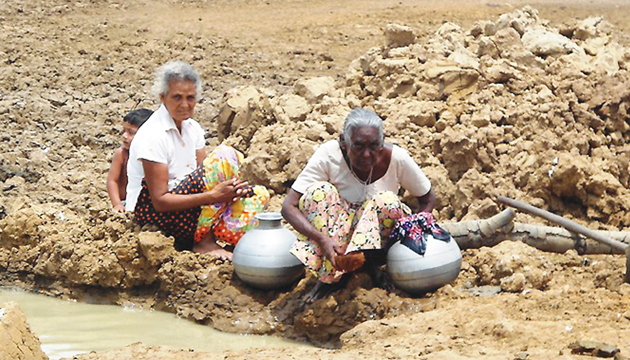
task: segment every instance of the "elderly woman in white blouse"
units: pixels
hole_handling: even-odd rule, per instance
[[[317,276],[319,281],[313,292],[315,298],[324,284],[336,284],[344,273],[355,270],[362,265],[362,252],[368,250],[387,249],[387,236],[398,219],[412,212],[397,196],[401,186],[419,200],[419,212],[432,212],[435,196],[428,178],[405,150],[395,145],[384,142],[382,119],[374,112],[367,109],[358,108],[351,111],[345,120],[339,139],[324,143],[315,152],[288,192],[282,207],[282,215],[300,234],[291,251],[298,258]]]
[[[139,225],[152,224],[167,235],[175,237],[175,248],[210,254],[228,260],[233,256],[227,245],[235,245],[243,234],[253,226],[255,213],[261,212],[269,199],[269,194],[263,186],[251,186],[241,178],[240,166],[244,155],[229,146],[221,145],[206,155],[204,131],[196,120],[192,119],[198,98],[201,94],[201,79],[193,67],[180,61],[174,61],[161,66],[156,73],[154,89],[160,100],[160,106],[139,130],[131,144],[127,170],[128,178],[126,211],[134,211],[134,219]]]

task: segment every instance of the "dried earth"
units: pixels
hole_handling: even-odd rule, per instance
[[[223,140],[247,153],[247,177],[272,189],[271,211],[279,209],[284,193],[318,143],[335,137],[341,120],[352,106],[371,106],[386,119],[386,138],[408,149],[433,182],[439,199],[434,215],[443,223],[489,217],[503,208],[491,200],[498,195],[514,197],[572,219],[593,229],[626,230],[630,227],[628,119],[630,48],[627,1],[564,1],[526,2],[448,1],[216,1],[11,1],[0,3],[0,120],[3,127],[0,158],[0,282],[63,298],[141,306],[169,311],[224,331],[286,336],[337,349],[260,349],[211,355],[136,344],[124,349],[76,357],[80,359],[120,359],[303,358],[552,359],[585,358],[615,351],[619,359],[630,355],[630,285],[624,284],[625,258],[620,255],[585,255],[572,250],[561,254],[543,252],[520,242],[502,242],[493,247],[463,249],[462,273],[454,283],[419,298],[374,287],[367,275],[358,272],[341,291],[307,306],[299,298],[314,282],[308,277],[286,291],[262,292],[250,289],[233,275],[233,266],[206,256],[172,250],[172,240],[152,230],[134,227],[130,216],[112,213],[104,186],[110,157],[118,145],[121,117],[134,106],[157,107],[149,91],[154,69],[171,58],[191,62],[204,78],[204,93],[195,116],[207,131],[209,149]],[[539,219],[518,213],[518,222],[544,223]]]
[[[7,359],[23,360],[32,359],[44,359],[46,356],[41,349],[41,344],[37,336],[32,333],[26,319],[19,306],[15,302],[10,302],[0,307],[0,358]]]

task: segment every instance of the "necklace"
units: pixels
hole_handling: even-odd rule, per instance
[[[351,172],[358,181],[362,186],[362,195],[361,202],[365,201],[367,198],[368,186],[370,185],[372,178],[374,166],[370,166],[370,171],[368,177],[365,181],[361,180],[354,170],[352,166],[350,168]]]

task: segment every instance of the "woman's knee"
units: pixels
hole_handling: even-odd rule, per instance
[[[334,193],[338,194],[338,190],[334,185],[329,182],[324,181],[320,181],[315,183],[308,187],[302,197],[307,196],[311,196],[319,192],[322,192],[326,194]]]
[[[221,144],[214,149],[211,153],[206,156],[207,161],[227,161],[231,163],[235,163],[239,164],[243,161],[244,157],[242,153],[230,146]]]
[[[200,171],[203,172],[205,187],[206,191],[211,189],[218,184],[229,179],[240,177],[241,173],[240,167],[243,160],[243,155],[235,149],[225,145],[220,145],[207,155],[203,161]]]
[[[299,210],[304,210],[306,208],[310,208],[312,204],[318,204],[326,200],[329,202],[337,202],[342,201],[337,188],[331,183],[322,181],[315,183],[308,187],[300,199],[298,206]]]
[[[381,191],[373,196],[372,199],[378,204],[384,205],[390,207],[402,207],[402,203],[400,199],[394,192],[390,191]]]

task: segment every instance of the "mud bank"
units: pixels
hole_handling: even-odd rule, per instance
[[[33,334],[20,307],[14,302],[4,303],[0,309],[0,356],[5,359],[26,360],[46,360],[49,358],[41,351],[41,343],[37,336]]]

